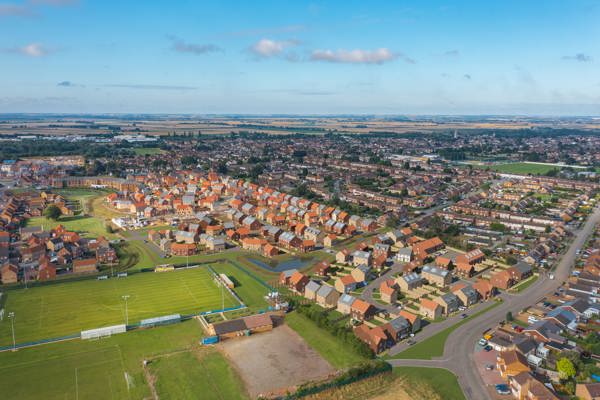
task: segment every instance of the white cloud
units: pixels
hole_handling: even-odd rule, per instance
[[[287,49],[298,45],[300,43],[295,40],[278,41],[264,38],[260,40],[252,46],[250,47],[250,51],[257,56],[265,58],[272,57],[280,55]]]
[[[408,63],[415,63],[415,61],[401,53],[395,53],[386,48],[381,48],[373,50],[364,50],[360,49],[348,50],[338,50],[334,51],[330,50],[317,50],[313,51],[310,57],[310,61],[322,61],[334,63],[368,64],[382,64],[399,58]]]
[[[13,49],[12,51],[26,56],[33,57],[42,57],[48,55],[51,51],[45,47],[41,44],[37,43],[31,43],[19,48]]]

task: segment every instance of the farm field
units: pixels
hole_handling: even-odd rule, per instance
[[[197,321],[189,320],[182,323],[145,330],[134,331],[99,340],[87,341],[76,340],[23,349],[16,352],[0,352],[0,391],[2,398],[26,400],[44,399],[49,400],[111,400],[151,398],[151,392],[144,375],[142,360],[182,351],[194,351],[200,348],[198,341],[204,334]],[[216,367],[207,366],[213,376],[219,377],[221,366],[217,363]],[[198,385],[198,389],[203,393],[214,391],[213,387]],[[177,398],[166,395],[160,398]]]
[[[320,328],[312,321],[308,318],[296,312],[293,312],[286,315],[285,320],[288,325],[294,330],[312,347],[326,360],[337,369],[347,368],[367,359],[355,353],[347,346],[343,344],[340,340],[330,333]]]
[[[15,312],[15,330],[17,343],[21,343],[76,334],[83,330],[124,323],[125,319],[125,309],[122,295],[129,295],[128,304],[129,323],[136,323],[143,319],[175,313],[189,314],[221,308],[221,289],[217,287],[210,272],[204,267],[161,273],[140,273],[124,278],[114,278],[100,281],[93,279],[52,284],[23,289],[6,291],[7,298],[5,306],[6,312]],[[11,345],[11,322],[6,318],[0,322],[0,345]],[[224,307],[237,306],[237,301],[225,290]]]
[[[216,350],[206,348],[201,350],[176,353],[152,360],[149,366],[149,370],[155,380],[154,386],[160,399],[192,400],[200,398],[208,400],[218,400],[222,399],[235,400],[247,399],[243,384],[224,356]]]

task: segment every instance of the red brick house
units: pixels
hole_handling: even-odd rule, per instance
[[[0,269],[1,281],[2,279],[2,284],[6,284],[17,283],[18,281],[18,267],[14,265],[10,264],[6,264]]]
[[[95,258],[89,258],[87,259],[79,259],[73,261],[73,265],[72,272],[76,274],[85,273],[90,273],[97,272],[97,262]]]
[[[196,244],[192,243],[172,243],[171,248],[171,254],[177,256],[190,256],[196,254],[197,250],[197,248]]]
[[[308,284],[309,280],[308,276],[305,275],[297,271],[290,276],[288,286],[290,289],[298,293],[303,294],[306,284]]]
[[[351,307],[351,317],[355,319],[360,321],[369,320],[373,318],[377,311],[375,307],[368,303],[360,299],[356,299]]]
[[[490,283],[494,286],[501,289],[505,290],[509,288],[514,284],[514,280],[509,270],[504,270],[493,275],[490,279]]]

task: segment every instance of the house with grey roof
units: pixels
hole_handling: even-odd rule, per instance
[[[416,273],[412,272],[412,273],[405,274],[397,278],[396,281],[400,289],[405,292],[408,291],[413,290],[423,285],[423,281],[421,276]]]
[[[315,300],[316,298],[317,293],[321,287],[322,286],[318,283],[312,280],[310,280],[305,287],[304,292],[304,297],[305,297],[310,300]]]
[[[325,308],[336,307],[340,295],[333,287],[326,285],[322,285],[319,289],[316,294],[316,300],[318,304]]]
[[[342,294],[339,298],[337,304],[337,311],[341,313],[346,315],[351,313],[351,308],[356,298],[348,294]]]

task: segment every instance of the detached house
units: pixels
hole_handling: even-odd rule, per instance
[[[304,293],[305,286],[308,284],[309,280],[308,276],[305,275],[297,271],[290,276],[288,287],[297,293],[302,294]]]
[[[420,305],[419,312],[424,316],[429,319],[434,320],[440,318],[442,315],[443,308],[439,304],[434,301],[428,299],[422,298],[420,301]]]
[[[336,307],[338,300],[340,296],[338,292],[332,287],[327,285],[322,285],[316,293],[316,302],[323,307],[326,308]]]
[[[356,299],[353,303],[351,307],[351,317],[356,320],[362,321],[365,320],[371,320],[378,310],[375,307],[368,303],[360,299]]]
[[[339,298],[337,304],[337,311],[343,314],[350,314],[352,305],[356,299],[356,298],[350,295],[346,294],[342,294]]]
[[[352,291],[356,289],[357,284],[356,280],[351,276],[353,275],[347,275],[336,279],[336,280],[334,285],[336,290],[340,293],[347,293]]]

